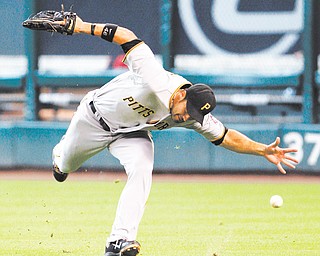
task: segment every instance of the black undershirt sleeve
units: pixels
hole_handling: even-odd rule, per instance
[[[223,141],[228,131],[228,128],[225,127],[225,131],[222,137],[221,138],[217,140],[212,142],[214,144],[217,146],[221,144]]]
[[[123,48],[124,53],[126,53],[132,48],[136,45],[140,43],[141,42],[143,41],[139,39],[134,39],[134,40],[127,42],[123,44],[121,44],[122,50]]]

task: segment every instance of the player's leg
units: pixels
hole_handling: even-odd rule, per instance
[[[120,138],[110,145],[110,152],[117,158],[124,167],[128,177],[127,182],[123,190],[120,198],[118,204],[116,215],[111,233],[107,241],[107,250],[115,250],[114,245],[122,241],[134,241],[133,246],[137,247],[136,248],[132,255],[136,255],[140,248],[135,241],[137,235],[138,227],[144,212],[146,202],[150,192],[152,180],[152,174],[154,159],[154,149],[152,140],[148,133],[139,131],[141,132],[132,133],[125,137]],[[109,256],[114,254],[105,254]],[[128,254],[120,254],[124,256]]]
[[[79,106],[71,121],[66,133],[52,151],[54,166],[54,175],[56,179],[62,176],[62,182],[64,177],[66,177],[68,173],[75,171],[88,159],[99,152],[106,148],[111,141],[111,137],[110,133],[103,130],[101,126],[92,113],[87,101],[88,100],[83,100]]]

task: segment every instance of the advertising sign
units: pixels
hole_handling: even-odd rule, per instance
[[[288,53],[297,50],[303,27],[303,0],[285,0],[281,1],[271,0],[258,1],[246,0],[216,0],[210,1],[188,0],[178,0],[178,11],[183,29],[187,37],[199,53],[204,54],[217,54],[221,55],[240,54],[267,54],[276,55]]]

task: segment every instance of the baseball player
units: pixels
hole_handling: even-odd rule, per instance
[[[181,76],[168,72],[157,62],[151,49],[129,29],[113,24],[96,24],[83,21],[80,17],[76,15],[71,22],[67,17],[60,24],[67,27],[68,31],[96,36],[121,46],[125,54],[124,62],[130,70],[115,78],[100,88],[89,92],[83,99],[77,109],[65,134],[53,150],[53,175],[57,181],[62,182],[67,178],[68,174],[75,171],[88,159],[107,148],[112,155],[117,158],[124,167],[128,178],[118,203],[116,214],[110,235],[107,240],[105,251],[105,256],[136,256],[140,250],[140,245],[136,240],[139,225],[151,187],[154,158],[154,147],[150,131],[168,129],[174,127],[183,127],[194,130],[202,135],[213,144],[236,152],[261,156],[277,166],[281,173],[286,173],[282,164],[294,169],[298,161],[287,153],[298,151],[292,148],[279,148],[280,139],[278,138],[271,144],[267,145],[254,141],[237,131],[226,127],[211,114],[216,105],[215,95],[209,86],[202,84],[192,84]]]

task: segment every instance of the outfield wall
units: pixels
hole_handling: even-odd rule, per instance
[[[273,172],[276,168],[262,158],[254,156],[237,154],[213,145],[202,137],[202,136],[191,130],[173,128],[169,130],[152,132],[155,143],[155,171],[184,172],[205,172],[212,173],[224,171],[229,172],[241,171],[241,172],[261,170],[262,171]],[[0,168],[51,168],[51,150],[65,132],[68,124],[59,122],[55,123],[39,122],[12,122],[10,123],[2,123],[0,127],[0,152],[2,152],[0,159]],[[295,147],[300,150],[295,156],[301,160],[297,170],[304,172],[320,173],[320,125],[294,124],[296,125],[274,125],[260,124],[258,125],[234,125],[228,127],[237,129],[252,138],[265,143],[271,143],[276,136],[280,136],[282,147]],[[117,159],[113,158],[107,150],[89,160],[81,168],[106,170],[122,168]]]

